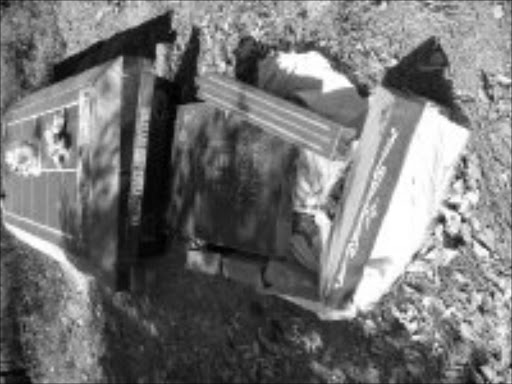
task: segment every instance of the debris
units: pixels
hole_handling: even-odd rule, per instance
[[[323,116],[344,126],[359,129],[363,126],[368,107],[368,101],[360,96],[355,87],[346,76],[332,69],[331,65],[327,59],[318,52],[311,51],[306,53],[280,53],[276,55],[269,55],[258,64],[258,86],[266,91],[285,98],[297,97],[305,103],[308,108]]]

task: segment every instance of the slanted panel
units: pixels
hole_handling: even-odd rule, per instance
[[[224,111],[204,103],[181,107],[179,111],[173,150],[172,202],[169,216],[174,228],[212,243],[266,256],[287,257],[291,230],[291,187],[294,175],[292,161],[294,149],[292,145],[251,124],[236,114]]]
[[[354,128],[344,127],[304,108],[299,107],[287,101],[264,92],[256,88],[227,77],[214,74],[210,74],[198,78],[199,89],[198,94],[204,100],[221,108],[237,112],[247,120],[263,129],[270,134],[275,135],[287,141],[309,149],[327,158],[333,158],[346,155],[350,147],[350,142],[355,138],[356,132]]]
[[[322,257],[322,297],[329,306],[340,307],[346,305],[359,281],[365,264],[370,256],[382,222],[385,216],[407,153],[425,103],[403,98],[398,94],[381,88],[375,94],[370,102],[370,109],[353,167],[346,186],[343,206],[338,209],[328,245]]]
[[[52,111],[60,109],[64,107],[69,107],[77,105],[79,90],[67,90],[56,95],[47,95],[48,99],[44,96],[31,104],[24,106],[9,113],[9,125],[15,125],[27,120],[33,119],[43,113],[51,113]]]
[[[113,65],[113,60],[88,70],[80,74],[35,92],[19,101],[7,111],[5,118],[6,122],[13,122],[46,112],[53,110],[55,108],[60,108],[64,105],[76,104],[78,102],[79,90],[84,88],[93,83],[95,79]]]

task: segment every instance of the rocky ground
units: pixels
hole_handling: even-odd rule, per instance
[[[461,161],[442,210],[434,221],[424,247],[403,276],[372,312],[351,321],[332,323],[318,321],[314,316],[273,297],[262,297],[238,284],[189,272],[177,267],[181,259],[179,249],[162,261],[146,294],[134,295],[113,293],[93,278],[86,292],[79,291],[57,264],[15,242],[2,229],[2,332],[9,317],[9,335],[16,335],[17,359],[34,382],[162,381],[177,382],[401,382],[488,383],[511,382],[511,171],[511,5],[504,1],[458,2],[396,2],[374,1],[346,2],[239,2],[122,1],[86,2],[2,2],[1,37],[1,111],[14,99],[48,82],[53,63],[117,32],[140,23],[167,10],[173,10],[177,40],[169,66],[179,66],[194,26],[200,31],[199,72],[212,71],[234,74],[234,50],[240,38],[249,33],[272,49],[295,50],[318,49],[363,90],[370,90],[411,50],[431,35],[438,36],[450,62],[449,76],[455,92],[449,106],[456,107],[473,134]]]

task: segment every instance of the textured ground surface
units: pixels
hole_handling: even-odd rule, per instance
[[[386,70],[432,34],[438,36],[448,56],[456,101],[467,117],[474,134],[458,170],[451,197],[477,191],[479,199],[471,213],[465,215],[456,236],[446,236],[446,218],[440,218],[440,230],[432,229],[431,246],[412,263],[409,270],[372,313],[350,322],[321,323],[311,315],[274,298],[258,296],[242,286],[178,269],[180,252],[162,261],[146,296],[114,294],[93,279],[86,295],[77,291],[58,264],[14,242],[2,231],[2,334],[10,334],[15,365],[27,367],[29,376],[36,382],[158,381],[297,382],[511,382],[510,300],[511,296],[511,119],[510,3],[497,1],[465,2],[221,2],[210,3],[122,1],[86,2],[2,3],[1,38],[1,107],[47,81],[53,63],[119,31],[171,9],[175,10],[176,50],[170,65],[178,66],[195,25],[200,31],[199,71],[233,72],[233,50],[242,36],[249,34],[277,49],[319,49],[331,59],[334,66],[350,76],[360,87],[371,89],[382,80]]]

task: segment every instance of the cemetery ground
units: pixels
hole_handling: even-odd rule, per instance
[[[461,222],[461,241],[450,245],[436,235],[436,224],[425,240],[427,250],[416,257],[403,276],[373,311],[350,321],[320,322],[315,316],[277,298],[260,296],[242,285],[182,269],[180,249],[158,262],[157,272],[145,294],[114,293],[93,276],[87,276],[81,288],[63,266],[15,241],[2,227],[1,243],[2,343],[8,337],[11,366],[24,370],[33,382],[314,382],[396,382],[491,383],[512,382],[511,351],[511,126],[511,2],[501,1],[415,1],[401,2],[367,1],[242,2],[120,1],[44,2],[2,1],[1,6],[1,113],[15,99],[49,83],[52,65],[90,45],[166,11],[174,11],[173,26],[176,31],[176,54],[170,67],[181,61],[193,26],[200,29],[199,71],[231,72],[234,61],[233,51],[241,37],[250,34],[273,49],[320,50],[340,72],[347,74],[361,89],[373,90],[388,69],[429,36],[437,35],[450,61],[449,74],[456,102],[466,117],[473,135],[454,176],[479,194],[477,207]]]

